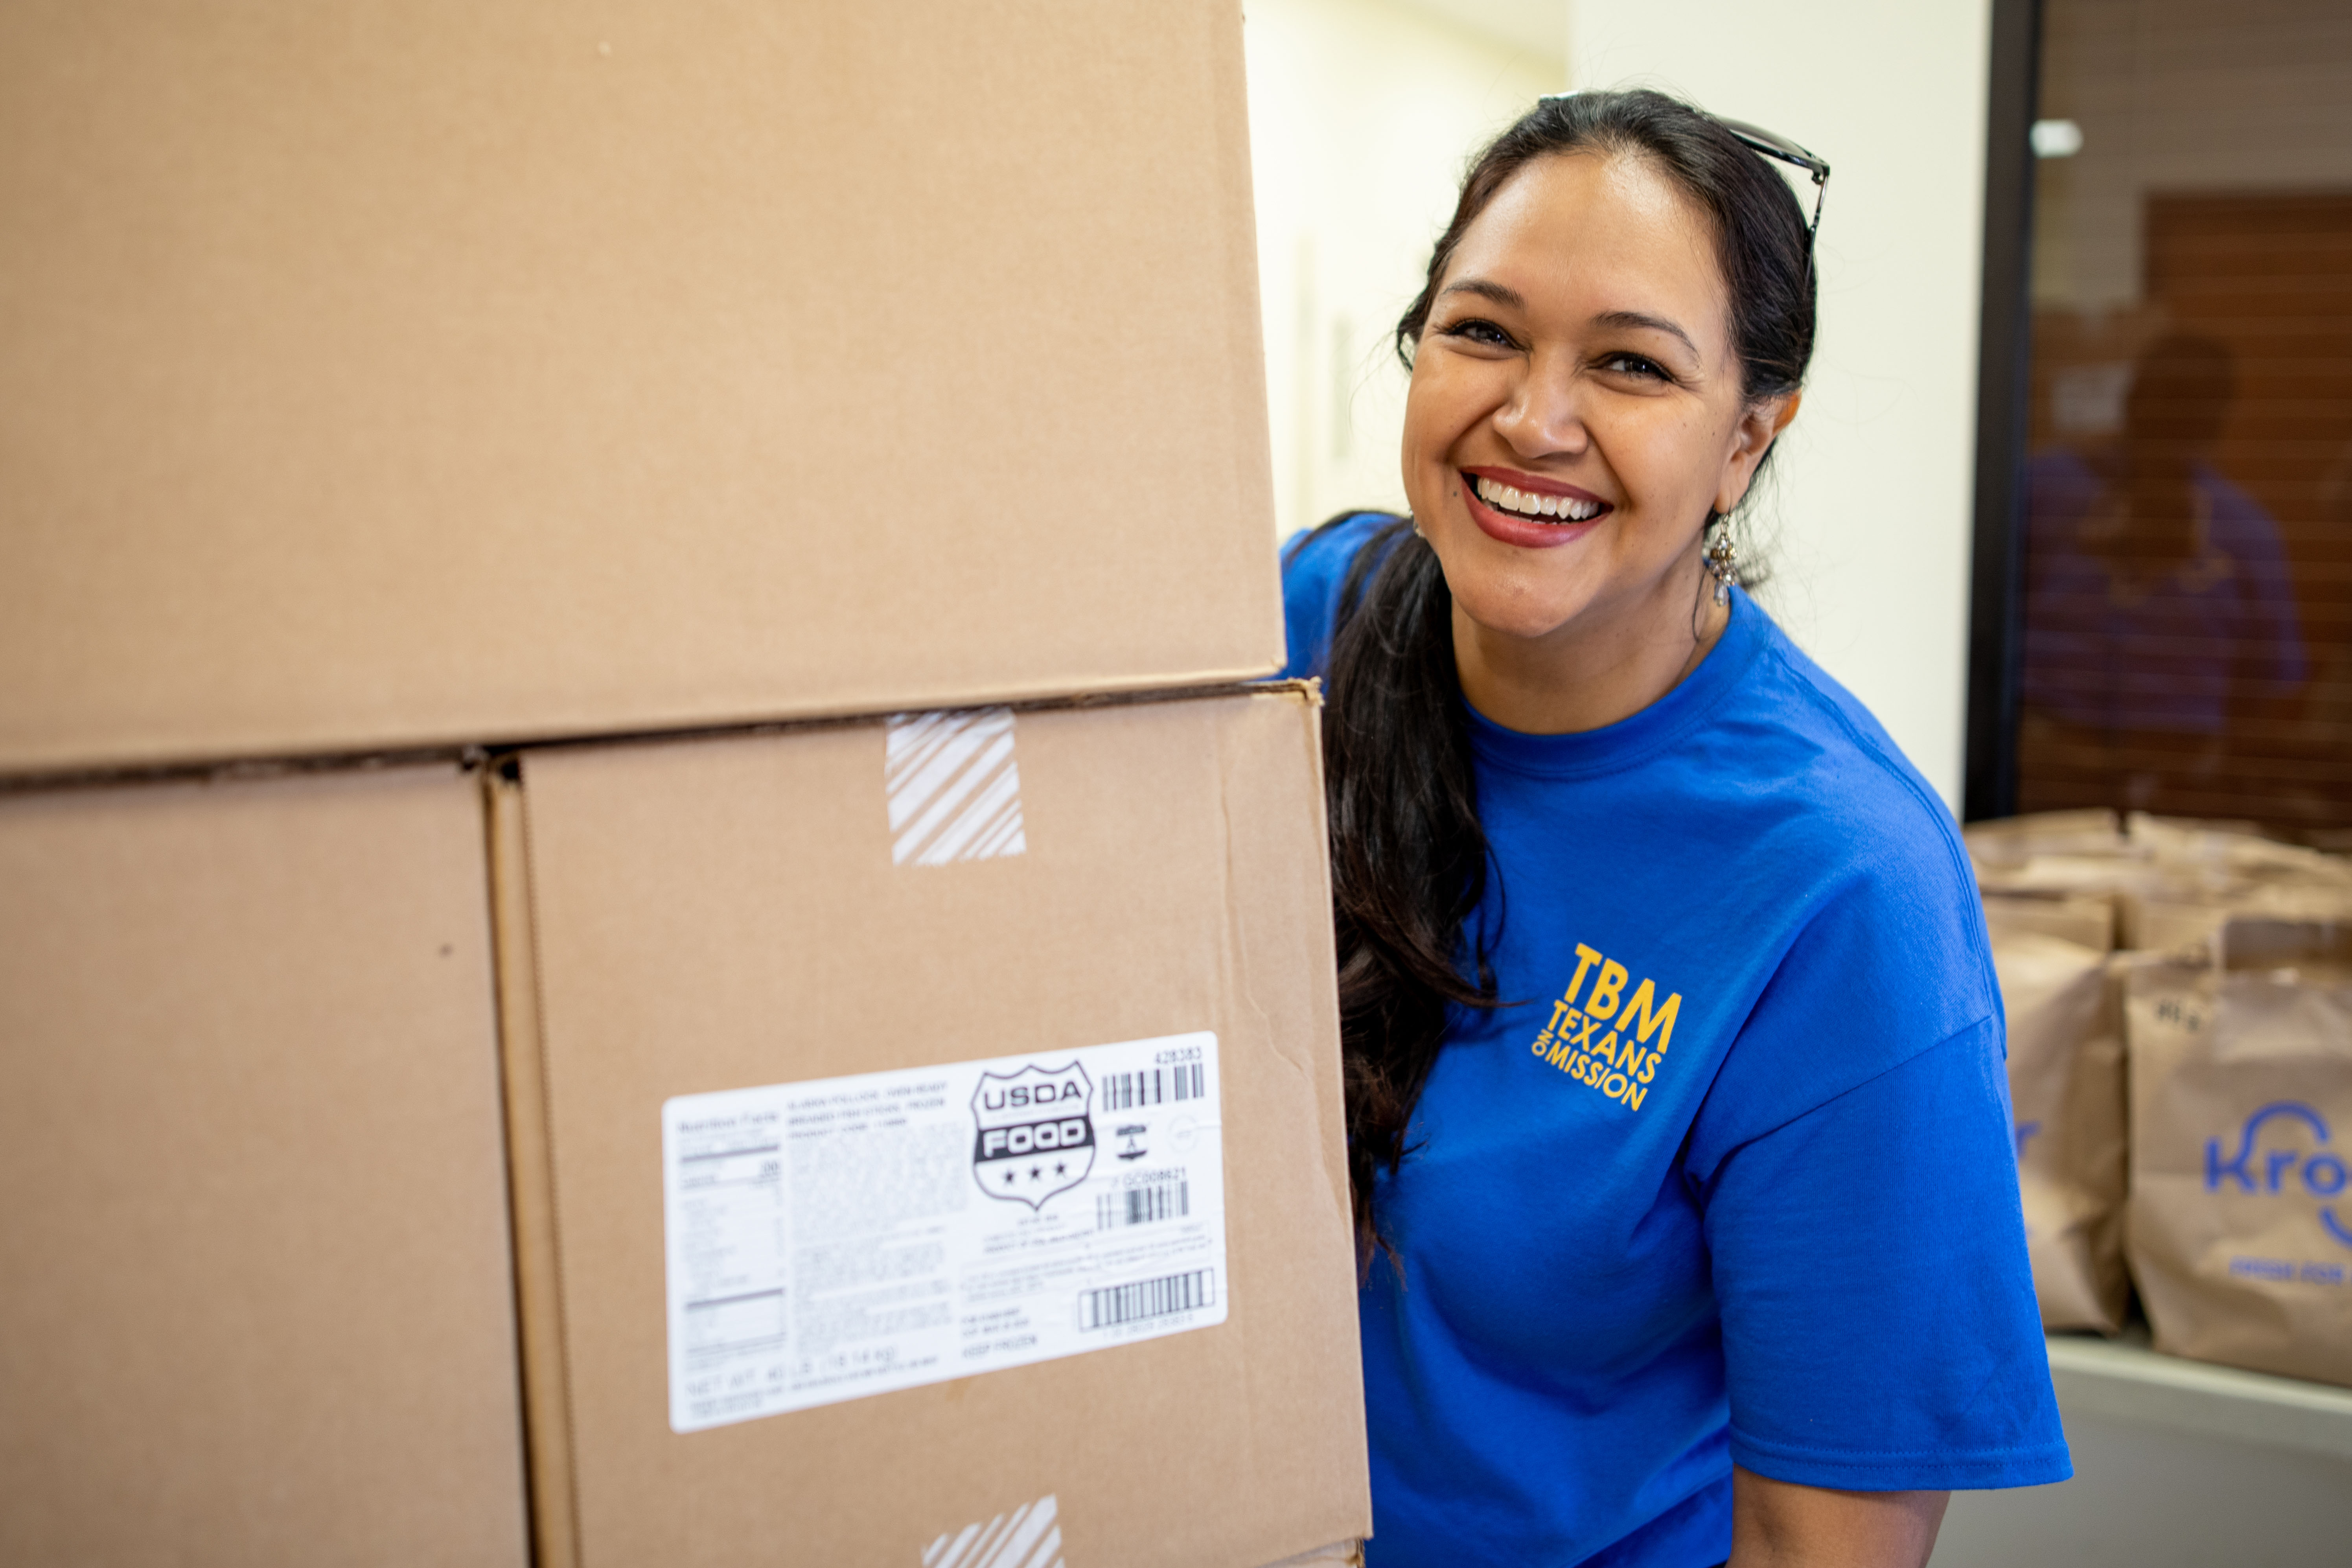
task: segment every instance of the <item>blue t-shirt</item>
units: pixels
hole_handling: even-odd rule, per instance
[[[1375,1217],[1402,1266],[1380,1257],[1360,1298],[1375,1507],[1370,1564],[1715,1564],[1729,1554],[1731,1466],[1791,1482],[1862,1491],[1999,1487],[2053,1482],[2070,1475],[2030,1278],[2013,1161],[2000,1007],[1974,883],[1949,815],[1868,713],[1790,642],[1750,599],[1736,594],[1727,630],[1694,672],[1652,707],[1599,731],[1525,735],[1470,714],[1478,807],[1494,858],[1477,921],[1507,1007],[1454,1009],[1397,1172],[1376,1180]],[[1386,519],[1368,515],[1310,536],[1286,552],[1292,675],[1322,674],[1337,597],[1350,561]]]

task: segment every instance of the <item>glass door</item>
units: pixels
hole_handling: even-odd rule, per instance
[[[2352,844],[2352,6],[2327,0],[2042,0],[2030,256],[2030,334],[2009,635],[2013,651],[2004,715],[2017,812],[2089,806],[2243,820],[2340,848]]]

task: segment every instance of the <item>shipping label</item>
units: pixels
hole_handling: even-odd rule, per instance
[[[1078,1049],[677,1097],[662,1108],[671,1426],[684,1433],[1219,1324],[1227,1314],[1218,1040],[1206,1031]]]

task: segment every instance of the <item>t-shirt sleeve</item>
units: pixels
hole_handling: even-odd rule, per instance
[[[1701,1187],[1722,1323],[1734,1461],[1756,1473],[1793,1483],[1854,1490],[1951,1489],[2044,1484],[2071,1476],[2031,1282],[2015,1173],[2000,1025],[1995,1014],[1723,1154]]]
[[[1384,513],[1368,512],[1344,516],[1293,537],[1282,550],[1282,573],[1286,646],[1286,679],[1326,676],[1329,647],[1346,580],[1359,552],[1382,526],[1396,520]]]

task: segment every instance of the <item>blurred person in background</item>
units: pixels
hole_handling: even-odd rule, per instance
[[[2226,346],[2204,337],[2177,333],[2158,338],[2137,358],[2126,398],[2122,436],[2110,448],[2057,447],[2036,456],[2029,468],[2022,748],[2032,752],[2031,772],[2081,779],[2084,804],[2192,815],[2210,814],[2233,725],[2267,720],[2282,722],[2307,671],[2291,579],[2276,523],[2211,461],[2235,395],[2235,364]]]
[[[1326,678],[1328,784],[1374,1509],[1372,1565],[1924,1563],[1951,1489],[2040,1484],[2069,1475],[2027,1262],[2011,1149],[2000,1004],[1974,884],[1949,814],[1872,717],[1787,638],[1738,584],[1736,519],[1780,432],[1795,414],[1815,334],[1812,229],[1780,164],[1828,171],[1800,147],[1649,91],[1548,98],[1479,155],[1396,341],[1412,373],[1402,458],[1411,518],[1345,514],[1294,542],[1284,562],[1292,674]]]

